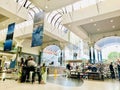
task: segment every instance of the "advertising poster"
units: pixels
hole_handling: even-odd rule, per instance
[[[11,23],[13,24],[9,24],[8,27],[8,31],[6,36],[6,40],[4,44],[4,51],[10,51],[12,48],[13,37],[14,33],[15,23]]]
[[[44,27],[43,29],[44,25],[43,27],[44,16],[44,12],[39,12],[41,13],[36,13],[34,17],[34,23],[32,36],[32,40],[31,47],[41,46],[43,42],[43,33]]]
[[[39,25],[38,27],[34,28],[32,35],[32,47],[38,46],[42,45],[43,41],[43,26],[41,26]]]

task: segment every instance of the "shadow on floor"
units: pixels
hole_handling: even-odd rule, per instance
[[[77,86],[78,87],[82,85],[83,84],[83,80],[75,78],[68,78],[61,76],[55,78],[52,76],[48,76],[47,78],[47,82],[52,83],[53,83],[64,86],[72,86],[70,87]]]

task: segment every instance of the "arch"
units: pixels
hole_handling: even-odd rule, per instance
[[[45,53],[57,55],[57,53],[61,51],[59,46],[55,45],[50,45],[48,46],[43,49],[43,53]]]
[[[43,49],[42,62],[46,63],[48,65],[57,65],[55,66],[60,65],[60,60],[61,50],[59,46],[55,45],[50,45],[48,46]]]
[[[118,36],[109,36],[111,37],[106,37],[101,39],[94,44],[98,46],[101,48],[102,48],[109,45],[114,45],[112,44],[116,45],[114,44],[120,44],[120,37]]]

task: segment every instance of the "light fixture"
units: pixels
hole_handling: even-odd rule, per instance
[[[98,31],[100,31],[99,27],[97,30]]]
[[[2,25],[5,26],[5,24]]]
[[[48,8],[47,3],[48,0],[45,0],[45,8],[47,9]]]
[[[47,9],[48,7],[46,4],[45,8]]]
[[[95,22],[94,26],[98,25],[96,24]]]
[[[93,19],[90,19],[91,22],[93,22]]]
[[[114,24],[112,27],[113,28],[115,28]]]
[[[69,23],[68,27],[72,26],[70,25]]]
[[[110,20],[111,24],[113,21],[114,20]]]

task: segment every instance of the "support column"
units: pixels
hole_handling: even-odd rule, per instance
[[[96,61],[95,52],[95,48],[93,46],[93,63],[94,65]]]
[[[100,62],[99,55],[99,51],[97,49],[97,54],[98,62]]]
[[[91,47],[89,47],[89,57],[90,61],[88,62],[92,63],[92,55],[91,50],[92,52]]]
[[[102,59],[102,51],[100,49],[100,61],[103,62]]]
[[[90,63],[95,63],[95,52],[94,47],[94,43],[90,43],[89,46],[89,55]]]
[[[65,65],[65,47],[66,43],[60,43],[60,47],[61,51],[60,56],[60,64],[61,66]]]
[[[61,50],[60,57],[60,64],[62,67],[63,61],[63,50]]]
[[[41,61],[42,57],[42,53],[44,52],[40,51],[39,54],[38,64],[39,66],[42,62],[42,59]]]
[[[102,51],[100,50],[98,50],[98,61],[101,62],[102,62]]]
[[[16,45],[17,50],[15,59],[16,61],[16,67],[18,67],[18,58],[20,57],[22,50],[23,45],[22,44],[24,41],[24,39],[15,39],[15,40],[17,44]]]
[[[38,60],[38,65],[39,65],[43,62],[42,59],[43,51],[44,47],[42,45],[40,48]]]

